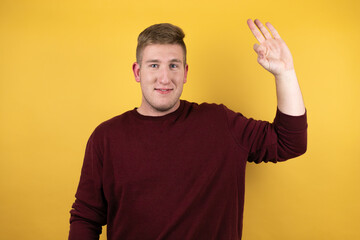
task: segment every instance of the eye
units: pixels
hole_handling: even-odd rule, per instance
[[[177,68],[179,66],[176,64],[170,64],[170,68]]]
[[[150,68],[157,68],[158,66],[158,64],[152,64],[151,63]]]

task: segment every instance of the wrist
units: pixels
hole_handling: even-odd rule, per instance
[[[295,69],[288,69],[290,70],[285,70],[277,74],[274,74],[274,76],[276,81],[285,81],[283,80],[290,81],[292,79],[297,80]]]

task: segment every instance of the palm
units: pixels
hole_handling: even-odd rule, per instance
[[[286,71],[294,69],[292,57],[290,51],[285,43],[272,25],[269,23],[265,24],[269,29],[271,33],[266,29],[259,20],[255,20],[255,25],[252,20],[248,19],[248,25],[250,29],[260,44],[255,44],[254,49],[258,55],[258,61],[260,65],[273,74],[276,75],[280,74]],[[274,36],[272,38],[271,34]]]

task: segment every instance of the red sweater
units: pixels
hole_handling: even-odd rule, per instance
[[[139,115],[135,109],[100,124],[95,130],[88,141],[80,181],[71,213],[69,240],[98,239],[101,232],[101,226],[107,224],[107,235],[110,240],[208,240],[214,239],[225,240],[241,240],[244,197],[245,166],[247,161],[259,163],[281,161],[298,156],[306,151],[307,135],[307,126],[306,115],[295,117],[286,115],[278,111],[273,123],[249,119],[228,109],[224,105],[190,103],[182,100],[180,106],[175,112],[161,117],[151,117]]]

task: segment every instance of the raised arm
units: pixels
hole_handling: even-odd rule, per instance
[[[266,23],[266,28],[257,18],[255,21],[248,19],[247,23],[254,36],[258,40],[259,44],[254,44],[254,49],[258,56],[257,62],[267,70],[274,75],[276,84],[277,99],[278,109],[283,113],[293,116],[303,115],[305,112],[305,108],[300,88],[298,82],[294,67],[292,55],[289,49],[274,27],[270,23]]]

